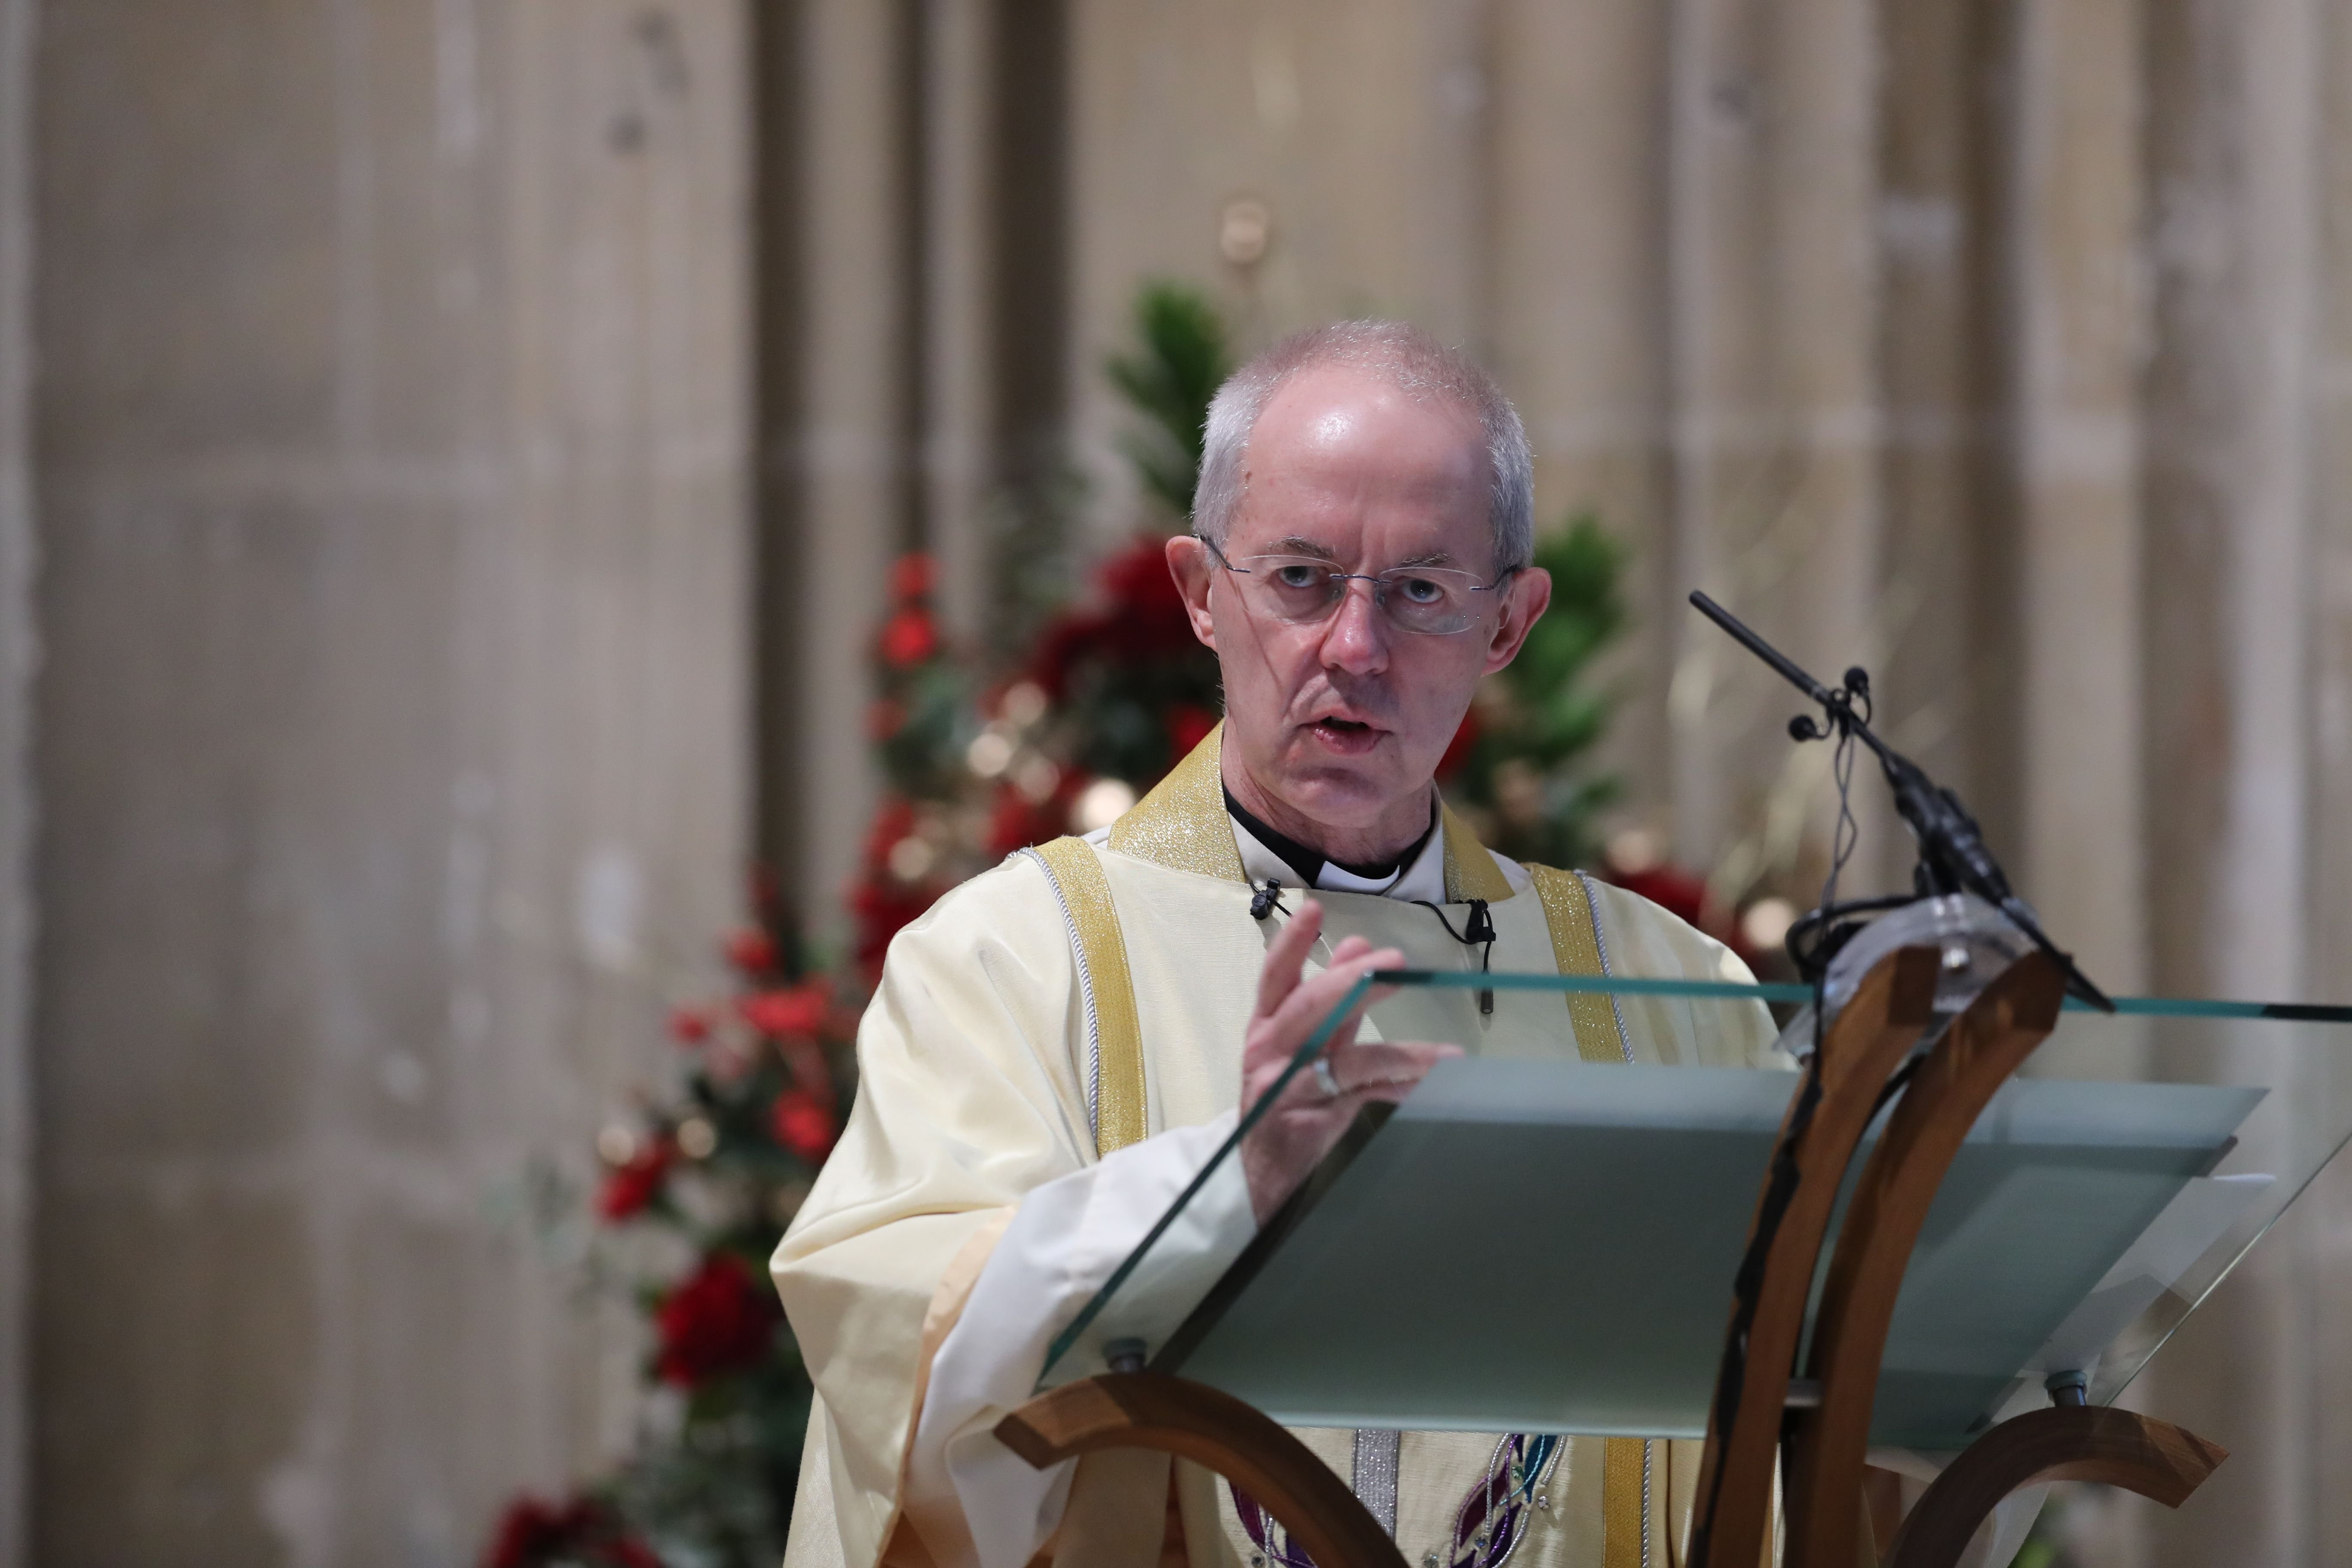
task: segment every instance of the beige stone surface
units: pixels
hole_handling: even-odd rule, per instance
[[[29,948],[35,911],[29,877],[34,811],[28,754],[31,680],[37,647],[31,600],[36,555],[30,475],[28,394],[34,370],[27,298],[32,258],[30,79],[35,14],[31,0],[0,0],[0,1565],[25,1562],[30,1247],[34,1215],[32,1068],[27,1044],[30,1006]]]
[[[551,1160],[584,1183],[590,1134],[660,1068],[667,1001],[709,978],[709,943],[738,914],[747,813],[745,87],[739,8],[553,0],[148,6],[94,0],[42,6],[37,73],[37,475],[42,533],[40,1110],[33,1561],[63,1563],[465,1563],[510,1489],[555,1486],[597,1463],[630,1419],[628,1312],[584,1307],[528,1221],[529,1172]]]

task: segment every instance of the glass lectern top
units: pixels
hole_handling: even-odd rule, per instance
[[[1811,1037],[1809,987],[1724,982],[1411,971],[1378,977],[1397,990],[1370,1011],[1368,1034],[1462,1045],[1395,1111],[1369,1114],[1237,1259],[1185,1267],[1201,1237],[1185,1215],[1255,1121],[1246,1113],[1231,1139],[1051,1345],[1040,1388],[1105,1370],[1114,1354],[1224,1388],[1287,1424],[1702,1436],[1737,1269],[1770,1150]],[[1979,1116],[1937,1195],[1906,1275],[1882,1368],[1873,1439],[1926,1449],[1960,1447],[1991,1421],[2045,1402],[2048,1379],[2079,1372],[2095,1404],[2112,1401],[2352,1134],[2352,1009],[2126,997],[2112,1016],[2068,1005],[2056,1028]],[[1298,1051],[1267,1102],[1319,1052],[1353,994]],[[1613,1027],[1621,1059],[1599,1059],[1589,1034],[1596,1015]],[[1849,1189],[1877,1136],[1874,1125],[1847,1175]],[[1776,1017],[1805,1013],[1773,1044]]]

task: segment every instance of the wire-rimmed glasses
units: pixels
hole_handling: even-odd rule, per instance
[[[1400,630],[1419,635],[1451,635],[1469,629],[1490,601],[1477,596],[1497,592],[1518,568],[1507,568],[1491,583],[1481,582],[1476,574],[1451,568],[1406,564],[1371,574],[1336,572],[1330,560],[1283,552],[1229,559],[1215,542],[1203,540],[1219,563],[1241,579],[1244,596],[1255,609],[1286,624],[1309,624],[1325,619],[1337,610],[1353,580],[1369,583],[1374,607]]]

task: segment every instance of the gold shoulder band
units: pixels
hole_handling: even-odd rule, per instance
[[[1492,856],[1456,814],[1441,800],[1440,813],[1443,845],[1444,895],[1447,903],[1462,903],[1475,899],[1497,903],[1512,899],[1514,890]]]
[[[1223,801],[1221,764],[1223,721],[1135,806],[1111,826],[1108,847],[1112,850],[1178,870],[1243,883],[1246,879]]]
[[[1596,912],[1581,878],[1573,872],[1531,864],[1528,867],[1542,906],[1559,974],[1598,976],[1604,973]],[[1621,1062],[1628,1059],[1618,1031],[1615,1012],[1607,995],[1596,993],[1570,993],[1566,998],[1580,1058],[1589,1062]]]
[[[1124,941],[1109,886],[1096,851],[1081,838],[1066,837],[1040,846],[1033,851],[1054,884],[1083,963],[1094,1038],[1096,1142],[1098,1156],[1141,1141],[1147,1133],[1146,1087],[1138,1009]]]
[[[1654,1560],[1648,1549],[1654,1490],[1652,1468],[1655,1454],[1649,1441],[1614,1436],[1605,1440],[1603,1462],[1604,1568],[1643,1568]],[[1604,972],[1597,913],[1583,879],[1573,872],[1529,863],[1528,867],[1543,910],[1559,974],[1601,976]],[[1594,993],[1572,993],[1565,996],[1580,1058],[1591,1063],[1620,1063],[1627,1059],[1609,996]]]

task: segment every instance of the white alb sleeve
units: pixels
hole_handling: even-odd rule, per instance
[[[1211,1122],[1157,1134],[1029,1192],[985,1264],[960,1317],[933,1358],[908,1460],[903,1508],[940,1568],[1022,1568],[1058,1526],[1067,1500],[1073,1462],[1036,1471],[993,1437],[997,1421],[1033,1396],[1050,1342],[1074,1319],[1234,1130],[1236,1115],[1229,1111]],[[1228,1158],[1127,1282],[1087,1337],[1094,1342],[1132,1336],[1157,1349],[1255,1236],[1256,1224],[1239,1160]]]

